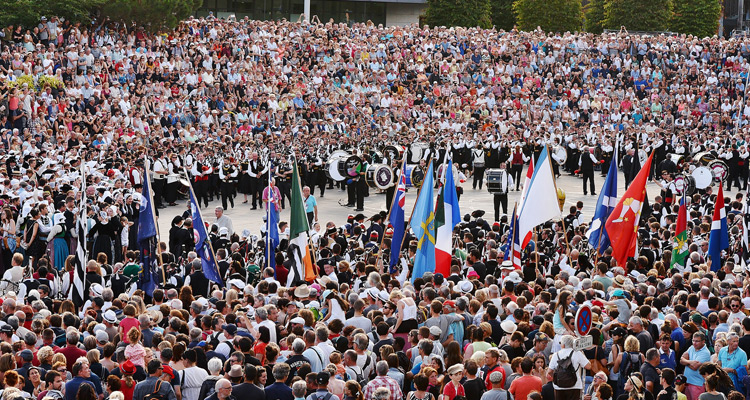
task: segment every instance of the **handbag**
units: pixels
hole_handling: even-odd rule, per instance
[[[599,346],[595,346],[595,355],[593,360],[589,360],[591,361],[591,371],[592,375],[594,375],[599,372],[603,372],[607,374],[608,377],[609,375],[609,371],[607,367],[601,363],[600,359],[597,357],[598,353]]]

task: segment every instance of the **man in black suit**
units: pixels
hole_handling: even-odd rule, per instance
[[[585,146],[581,154],[579,161],[579,170],[583,177],[583,189],[584,195],[587,195],[587,180],[589,183],[590,190],[592,195],[596,195],[595,189],[594,178],[594,165],[600,163],[593,154],[590,150],[588,146]]]

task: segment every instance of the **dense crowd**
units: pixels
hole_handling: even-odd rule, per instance
[[[709,400],[745,398],[750,346],[750,290],[741,238],[746,199],[717,198],[710,186],[689,191],[674,184],[711,160],[724,161],[727,189],[747,190],[750,105],[745,102],[750,40],[618,34],[596,35],[325,23],[220,19],[212,17],[184,21],[175,30],[158,35],[106,21],[84,26],[49,17],[30,27],[9,26],[0,33],[1,235],[0,399],[131,400],[337,399],[448,400],[462,399]],[[619,266],[609,249],[600,255],[590,249],[579,202],[563,220],[541,225],[517,268],[503,256],[508,246],[507,192],[522,189],[524,170],[549,145],[556,173],[583,176],[583,194],[596,194],[595,171],[618,162],[629,185],[647,154],[655,154],[651,176],[663,189],[640,218],[638,256]],[[370,164],[425,166],[431,159],[438,170],[448,156],[454,161],[457,191],[483,189],[486,170],[501,170],[493,220],[473,211],[456,228],[450,275],[409,276],[418,243],[407,233],[400,268],[388,268],[392,233],[385,212],[369,217],[361,213],[369,191],[386,190],[386,211],[391,205],[396,181],[377,190],[366,182]],[[163,271],[159,289],[147,292],[137,288],[141,257],[137,242],[144,179],[149,179],[157,211],[180,202],[191,184],[201,208],[222,199],[207,220],[223,286],[208,280],[197,252],[191,209],[171,221],[167,240],[159,244]],[[281,243],[270,255],[262,234],[235,225],[223,210],[243,206],[260,219],[266,206],[277,212],[291,201],[293,163],[299,166],[317,276],[287,285],[295,260],[288,256],[289,223],[279,222]],[[335,185],[347,190],[349,207],[357,207],[342,226],[318,216],[317,202]],[[713,207],[726,206],[731,244],[718,260],[706,260]],[[678,194],[689,199],[687,265],[672,265]],[[341,181],[330,179],[329,161],[340,150],[362,162],[355,174]],[[86,248],[84,302],[70,301],[79,242]],[[583,305],[592,309],[591,345],[580,350],[573,316]]]

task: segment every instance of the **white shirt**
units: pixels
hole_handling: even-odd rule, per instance
[[[583,389],[583,385],[581,381],[581,369],[590,364],[589,361],[581,351],[575,351],[572,357],[573,365],[577,373],[577,382],[572,388],[561,388],[553,384],[554,390],[562,390]],[[550,360],[550,364],[549,368],[553,370],[557,368],[560,359],[567,359],[573,349],[561,349],[561,350],[553,354]]]

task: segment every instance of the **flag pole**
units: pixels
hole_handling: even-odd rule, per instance
[[[413,216],[413,213],[416,207],[417,203],[417,201],[415,201],[415,203],[412,209],[409,219],[406,224],[406,227],[409,227]],[[429,172],[429,171],[433,160],[432,155],[428,161],[428,165],[427,169],[425,173]],[[424,185],[423,185],[418,188],[417,196],[417,200],[418,200]],[[406,234],[403,236],[401,246],[403,246],[403,243],[406,237]],[[434,188],[430,188],[431,191]]]
[[[266,208],[266,236],[265,240],[266,244],[266,264],[264,268],[270,266],[270,230],[271,220],[270,215],[272,202],[271,204],[270,201]],[[267,183],[268,194],[271,199],[273,195],[271,187],[271,166],[269,160],[269,169]],[[275,267],[274,269],[274,277],[276,277]]]
[[[401,161],[401,165],[398,171],[398,177],[396,185],[396,190],[392,197],[390,206],[387,214],[386,221],[389,221],[396,199],[396,195],[398,191],[398,187],[400,184],[407,156],[403,156]],[[381,253],[378,258],[378,269],[382,271],[384,261]],[[382,252],[382,244],[385,237],[385,231],[379,241],[378,249]],[[393,243],[391,243],[391,253],[393,250]],[[390,267],[390,259],[389,261],[389,269]],[[403,237],[402,240],[403,243]]]
[[[82,245],[84,249],[85,260],[81,260],[83,272],[83,276],[82,279],[84,291],[86,286],[86,265],[88,261],[89,253],[87,244],[86,240],[89,233],[88,224],[88,212],[87,210],[83,212],[86,216],[86,221],[83,221],[84,227],[84,237],[78,239],[83,241]],[[86,196],[85,190],[86,186],[85,162],[85,158],[82,158],[81,165],[82,173],[82,183],[81,202],[81,206],[85,208],[86,206],[85,196]],[[86,293],[81,293],[82,296],[86,296]],[[71,285],[71,291],[73,286]]]
[[[190,195],[192,195],[192,198],[196,199],[196,211],[200,217],[202,222],[205,224],[205,220],[203,219],[202,214],[200,210],[200,206],[197,201],[197,198],[194,192],[193,186],[193,182],[188,178],[189,183],[189,187]],[[215,262],[216,256],[210,240],[208,236],[208,231],[206,231],[206,238],[205,242],[208,246],[212,256]],[[218,273],[218,278],[222,281],[220,284],[225,287],[223,276],[222,278]],[[183,167],[184,173],[189,177],[188,173],[184,165]],[[218,268],[218,265],[215,266]],[[203,228],[205,229],[205,225]],[[191,205],[192,207],[192,200]]]
[[[315,261],[315,255],[313,252],[317,245],[311,242],[310,227],[309,222],[308,224],[307,235],[308,253],[312,262],[312,268],[315,273],[315,277],[320,275],[319,271],[319,267]],[[298,177],[301,176],[298,165],[297,160],[296,154],[292,150],[293,167]],[[301,195],[302,191],[301,179],[298,179],[297,186],[291,189],[294,190],[298,190]],[[304,281],[308,281],[308,277],[306,276]],[[307,220],[305,217],[305,223]],[[315,279],[313,276],[313,280]]]
[[[555,193],[557,194],[558,187],[557,189],[555,174],[551,164],[549,155],[550,153],[549,145],[545,143],[545,147],[548,155],[547,160],[547,164],[552,174],[552,178],[555,189]],[[566,244],[566,251],[570,251],[570,245],[567,236],[567,230],[565,225],[564,218],[561,218],[561,223],[562,223],[564,239]]]
[[[156,252],[157,260],[161,270],[163,279],[162,286],[166,285],[166,276],[164,268],[162,259],[161,250],[160,234],[158,222],[155,211],[153,199],[153,189],[151,185],[149,185],[149,202],[153,217],[156,230]],[[144,159],[145,179],[149,179],[150,174],[149,163],[147,158],[144,153]],[[148,266],[143,266],[144,269]]]

